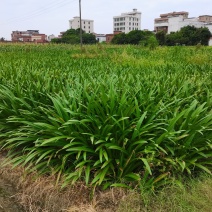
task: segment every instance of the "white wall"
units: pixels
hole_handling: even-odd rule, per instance
[[[141,12],[138,12],[135,8],[132,12],[124,13],[123,13],[119,16],[114,16],[113,19],[113,31],[121,31],[125,33],[127,33],[133,30],[137,30],[136,29],[140,30],[141,28]],[[119,18],[124,18],[124,20],[115,21],[117,20],[115,19],[121,19]]]
[[[94,31],[94,21],[92,20],[87,19],[83,19],[81,20],[82,26],[82,30],[83,30],[87,33],[93,33]],[[80,17],[74,17],[74,19],[70,20],[69,21],[69,28],[72,29],[76,29],[80,28]]]
[[[168,24],[169,22],[168,27],[168,34],[172,32],[175,32],[180,30],[181,26],[180,22],[184,21],[183,20],[183,16],[179,16],[177,17],[170,17],[168,20]]]
[[[212,34],[212,24],[208,24],[206,25],[205,25],[210,31]]]
[[[209,41],[209,46],[212,46],[212,36],[211,39]]]
[[[106,42],[106,35],[96,35],[96,39],[100,42],[98,43],[105,42]]]
[[[155,23],[155,25],[153,26],[157,27],[168,26],[168,34],[172,32],[174,32],[179,31],[182,27],[189,26],[187,25],[193,26],[197,28],[204,27],[208,27],[212,34],[212,24],[207,24],[207,25],[204,23],[199,21],[198,18],[188,18],[184,19],[183,16],[179,16],[177,17],[169,17],[168,19],[168,23],[164,22],[165,23]]]

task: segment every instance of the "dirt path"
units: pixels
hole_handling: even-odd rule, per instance
[[[8,184],[2,177],[0,174],[0,212],[23,212],[24,210],[16,203],[14,198],[13,195],[15,195],[16,192],[12,185]]]
[[[20,205],[15,201],[14,195],[18,193],[17,192],[13,185],[2,175],[1,171],[0,172],[0,212],[24,212],[24,211]],[[1,151],[0,154],[0,166],[4,158],[4,156]],[[0,168],[1,169],[1,165]]]

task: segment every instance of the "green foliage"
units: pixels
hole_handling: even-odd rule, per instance
[[[169,34],[166,35],[166,44],[169,46],[173,46],[177,44],[184,45],[182,44],[190,46],[196,45],[199,43],[203,45],[208,45],[209,38],[211,37],[211,34],[208,28],[197,28],[193,26],[186,26],[182,28],[181,29],[181,30],[177,32],[173,32]]]
[[[164,31],[160,31],[156,33],[156,38],[158,41],[159,45],[163,46],[164,44],[165,46],[166,40],[166,33]]]
[[[95,44],[97,42],[96,39],[95,35],[87,33],[84,33],[82,36],[82,40],[84,44]]]
[[[86,54],[78,57],[80,50],[79,46],[67,45],[48,45],[44,46],[34,45],[0,45],[0,147],[9,151],[9,155],[13,160],[14,166],[23,165],[30,171],[37,170],[41,174],[53,172],[58,175],[58,180],[64,175],[64,186],[79,180],[84,180],[86,184],[94,186],[98,185],[117,187],[123,186],[128,187],[140,186],[152,189],[169,182],[179,175],[192,174],[202,170],[211,174],[212,140],[211,128],[212,124],[212,118],[211,49],[203,47],[202,51],[197,52],[195,48],[176,47],[172,48],[159,48],[154,51],[150,51],[146,48],[141,48],[130,46],[106,46],[100,49],[95,46],[88,46]],[[95,54],[95,58],[90,59],[91,54]]]
[[[58,38],[52,39],[51,43],[60,43],[75,44],[79,44],[80,42],[80,29],[70,29],[66,31],[62,36],[62,38]],[[86,32],[82,30],[82,38],[83,44],[95,44],[96,42],[96,40],[95,35],[87,33],[84,33]]]
[[[122,33],[115,35],[111,42],[114,44],[132,44],[137,45],[142,43],[143,46],[147,46],[148,45],[148,41],[149,37],[150,37],[154,35],[152,32],[148,31],[137,30],[133,30],[126,34],[124,33]]]
[[[149,49],[152,50],[157,49],[155,48],[159,45],[157,40],[155,36],[150,36],[152,37],[149,37],[147,41]]]
[[[115,35],[111,42],[111,43],[116,44],[124,44],[128,43],[127,39],[127,35],[125,33],[122,33]]]

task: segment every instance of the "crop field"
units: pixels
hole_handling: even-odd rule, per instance
[[[177,179],[183,175],[196,175],[201,172],[211,173],[212,161],[212,47],[159,47],[155,50],[136,46],[117,46],[107,45],[85,46],[81,54],[79,46],[63,45],[36,45],[0,44],[0,148],[8,152],[8,157],[12,159],[14,166],[22,165],[30,172],[36,171],[40,174],[56,174],[58,183],[62,178],[64,187],[78,181],[83,181],[87,185],[95,187],[100,185],[105,189],[109,187],[135,187],[153,189]]]

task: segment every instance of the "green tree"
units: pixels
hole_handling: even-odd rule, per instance
[[[66,31],[62,36],[62,38],[60,38],[52,39],[51,43],[60,43],[75,44],[79,44],[80,42],[80,29],[70,29]],[[84,33],[86,32],[82,30],[82,36],[84,45],[85,44],[92,44],[96,43],[96,40],[95,35],[87,33]]]
[[[116,34],[111,41],[111,43],[116,44],[126,44],[127,42],[127,38],[125,33],[119,33],[121,34]]]
[[[198,28],[196,32],[196,37],[197,35],[198,39],[202,45],[208,45],[208,42],[210,38],[212,35],[209,29],[205,27],[203,28]]]
[[[166,45],[172,46],[178,44],[183,45],[183,44],[191,46],[196,45],[199,43],[203,45],[208,45],[209,38],[211,37],[211,34],[208,28],[197,28],[193,26],[186,26],[182,28],[181,29],[181,30],[177,32],[171,33],[167,35],[166,36]]]
[[[82,36],[82,40],[84,44],[95,44],[97,42],[96,39],[95,35],[87,33],[84,33]]]
[[[161,45],[165,45],[166,41],[166,32],[162,30],[162,31],[157,32],[156,34],[156,38],[160,46]]]
[[[142,35],[142,31],[140,30],[132,30],[134,31],[130,31],[127,35],[127,43],[132,44],[139,44],[139,43],[143,36]]]
[[[152,50],[156,49],[156,48],[159,44],[155,36],[153,35],[149,37],[147,41],[149,49]]]
[[[0,39],[0,42],[4,42],[5,40],[4,36],[3,38],[2,36]]]
[[[115,35],[111,42],[115,44],[132,44],[137,45],[142,43],[142,45],[147,46],[148,44],[147,39],[155,34],[149,31],[135,30],[133,30],[126,34],[124,33],[122,33]]]
[[[52,40],[51,38],[51,43],[62,43],[62,39],[60,38],[53,38]]]

